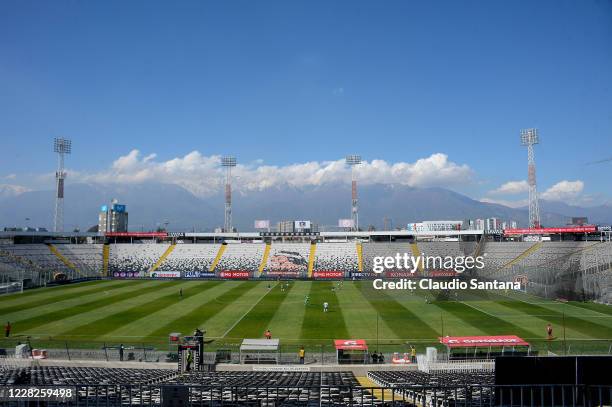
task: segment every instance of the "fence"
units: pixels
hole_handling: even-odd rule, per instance
[[[342,385],[285,387],[275,386],[208,386],[175,384],[165,385],[94,385],[42,386],[37,388],[57,390],[68,396],[50,401],[14,397],[18,390],[27,387],[7,386],[0,391],[0,403],[7,406],[120,406],[169,406],[173,405],[198,406],[311,406],[453,406],[457,407],[480,406],[560,406],[585,407],[609,405],[612,395],[612,386],[560,385],[499,386],[495,385],[435,386],[389,386],[371,387]]]

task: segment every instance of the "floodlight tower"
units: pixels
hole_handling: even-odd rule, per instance
[[[64,182],[66,177],[66,173],[64,169],[64,156],[71,153],[71,140],[62,138],[54,138],[54,151],[58,156],[58,167],[56,173],[56,196],[54,220],[54,232],[63,232],[64,224]]]
[[[536,183],[536,170],[534,158],[534,145],[539,143],[539,138],[537,129],[533,128],[525,129],[520,132],[522,145],[527,147],[528,155],[528,175],[529,197],[529,228],[539,228],[540,226],[539,204]]]
[[[232,168],[236,166],[236,158],[232,156],[224,156],[221,161],[222,165],[225,169],[226,173],[225,196],[225,209],[224,228],[224,232],[232,232],[232,215],[231,182],[231,176]]]
[[[358,207],[357,188],[357,184],[355,170],[355,166],[361,164],[362,160],[360,155],[348,155],[346,158],[346,162],[351,168],[352,192],[352,201],[351,218],[353,221],[353,230],[358,231]]]

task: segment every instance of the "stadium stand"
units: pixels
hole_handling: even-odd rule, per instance
[[[75,265],[80,272],[89,276],[93,276],[101,274],[103,270],[103,244],[62,244],[53,246],[68,260]]]
[[[259,243],[244,243],[240,244],[228,244],[215,270],[218,272],[230,270],[231,271],[243,271],[256,272],[258,269],[264,254],[265,244]]]
[[[436,401],[449,403],[443,405],[458,405],[462,406],[473,405],[489,405],[493,402],[491,388],[494,383],[494,374],[486,372],[479,373],[475,372],[468,373],[444,372],[433,374],[412,370],[410,371],[374,371],[368,372],[368,379],[381,386],[398,388],[394,392],[417,405],[436,405]],[[478,392],[472,392],[468,386],[477,386]]]
[[[347,277],[351,272],[357,272],[359,267],[358,264],[357,248],[355,242],[350,242],[346,243],[319,243],[316,247],[316,255],[314,265],[314,271],[343,271]]]
[[[177,244],[173,251],[158,268],[159,271],[173,271],[175,270],[197,272],[208,272],[212,264],[219,249],[220,244]]]
[[[17,245],[4,245],[0,246],[0,250],[7,252],[11,256],[36,264],[39,267],[49,271],[65,273],[71,276],[76,273],[64,263],[51,251],[47,245],[41,244],[19,244]]]
[[[115,272],[127,272],[138,273],[144,277],[162,255],[165,253],[169,246],[168,244],[112,244],[110,247],[110,254],[109,271],[111,274]]]
[[[373,262],[375,257],[383,257],[394,256],[398,253],[403,256],[405,254],[412,255],[410,244],[406,242],[399,243],[393,242],[387,243],[362,243],[363,257],[363,265],[364,271],[369,271],[373,270]]]

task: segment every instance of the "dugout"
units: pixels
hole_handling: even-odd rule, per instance
[[[530,344],[521,338],[515,335],[502,335],[500,336],[472,336],[454,337],[448,336],[439,338],[441,344],[445,345],[449,359],[454,360],[481,359],[492,359],[503,356],[529,356],[531,352]]]
[[[240,347],[240,363],[249,364],[278,364],[279,360],[279,339],[244,339]]]
[[[362,339],[351,340],[343,339],[335,339],[334,343],[337,355],[337,364],[366,364],[368,361],[368,347],[366,341]]]

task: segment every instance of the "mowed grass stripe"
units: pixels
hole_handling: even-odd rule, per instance
[[[29,301],[14,301],[0,307],[0,315],[5,315],[34,308],[41,306],[46,306],[50,304],[79,297],[123,287],[143,283],[140,281],[115,281],[117,282],[108,283],[103,285],[97,284],[92,287],[89,285],[71,288],[79,288],[79,290],[68,290],[54,291],[53,295],[51,296],[40,295],[35,297],[28,297]]]
[[[365,299],[362,292],[356,284],[347,283],[342,285],[336,293],[351,338],[357,338],[369,340],[377,338],[388,340],[389,339],[397,339],[399,338],[380,316],[377,309]]]
[[[118,338],[144,338],[151,334],[162,325],[174,320],[186,313],[206,302],[222,294],[232,288],[236,282],[218,281],[211,281],[207,284],[210,285],[210,289],[201,291],[192,296],[185,298],[181,301],[161,309],[142,318],[135,323],[123,326],[102,336],[100,340],[115,340]],[[167,342],[167,336],[164,338],[159,338],[162,342]]]
[[[165,287],[176,285],[179,281],[169,281],[164,283],[154,282],[147,282],[133,286],[131,290],[108,296],[104,296],[91,301],[75,305],[71,307],[47,313],[39,314],[30,318],[22,320],[15,324],[15,331],[20,333],[29,331],[37,327],[55,322],[104,307],[132,298],[148,294]]]
[[[526,330],[520,326],[510,323],[504,320],[460,302],[450,301],[434,301],[436,305],[471,326],[490,335],[517,335],[526,338],[530,338],[537,334],[530,331]]]
[[[11,293],[0,295],[0,303],[7,303],[15,301],[26,300],[32,297],[40,298],[45,297],[49,297],[63,293],[72,290],[102,284],[108,284],[109,280],[94,280],[90,281],[86,281],[77,283],[71,283],[63,285],[58,285],[42,287],[38,287],[25,290],[22,294],[22,292]],[[122,281],[116,280],[116,284]]]
[[[270,323],[270,328],[275,338],[280,338],[283,342],[288,341],[296,341],[300,340],[300,332],[305,311],[305,298],[310,290],[312,282],[308,281],[295,281],[292,285],[291,289],[281,304],[279,310],[275,314]]]
[[[559,326],[565,325],[565,327],[579,332],[593,338],[604,339],[612,338],[612,328],[595,322],[566,314],[548,308],[531,303],[510,301],[498,301],[499,304],[508,308],[528,315],[532,317],[537,318],[545,322],[549,322]]]
[[[188,281],[174,288],[172,293],[156,298],[142,304],[139,304],[112,314],[108,315],[101,319],[93,321],[83,325],[76,326],[72,329],[66,332],[61,333],[61,336],[77,336],[81,333],[85,332],[89,335],[98,337],[126,325],[134,323],[152,313],[186,299],[200,292],[213,287],[210,283],[207,287],[205,282],[196,283]],[[179,289],[183,287],[183,299],[179,295]]]
[[[159,341],[161,339],[167,340],[168,334],[172,332],[192,333],[196,327],[204,328],[203,325],[206,321],[230,305],[246,293],[255,288],[258,285],[248,281],[245,281],[221,295],[210,300],[203,304],[180,316],[176,319],[158,328],[154,332],[147,336],[147,339]]]
[[[370,284],[367,283],[358,285],[364,298],[376,309],[382,319],[398,338],[413,339],[430,339],[439,337],[439,333],[426,323],[418,316],[383,290],[374,290]]]
[[[301,332],[301,337],[305,339],[346,339],[349,335],[344,318],[342,314],[336,294],[331,289],[335,282],[316,282],[312,284],[309,293],[310,300],[307,306],[302,323]],[[323,313],[323,302],[329,302],[329,312]]]
[[[290,290],[294,287],[294,283],[289,283],[289,288],[283,291],[281,289],[285,283],[281,282],[273,287],[269,291],[242,320],[227,333],[226,337],[231,338],[256,338],[262,336],[265,330],[269,328],[271,321]]]
[[[608,305],[589,302],[577,302],[573,301],[568,304],[573,306],[604,314],[612,316],[612,307]]]

